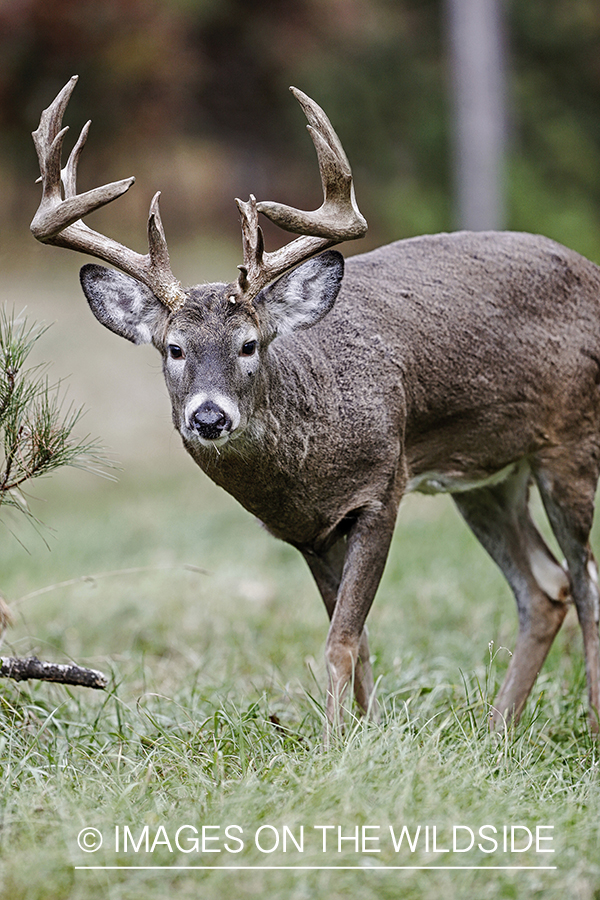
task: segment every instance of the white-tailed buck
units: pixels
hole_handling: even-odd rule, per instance
[[[61,172],[62,118],[77,79],[72,79],[43,114],[34,138],[42,172],[43,197],[31,227],[39,241],[88,253],[116,266],[120,271],[87,264],[80,273],[83,289],[94,315],[109,329],[135,343],[153,343],[161,355],[176,427],[195,462],[279,538],[299,549],[311,569],[331,620],[326,647],[328,673],[327,720],[336,724],[346,688],[351,682],[361,710],[376,712],[365,622],[383,572],[400,500],[406,491],[448,492],[477,538],[502,570],[518,601],[519,633],[506,678],[491,712],[493,727],[517,719],[570,604],[574,602],[583,634],[592,731],[598,731],[600,665],[598,572],[588,544],[600,465],[600,269],[583,257],[544,237],[512,233],[454,233],[403,240],[348,260],[328,247],[364,235],[367,226],[355,203],[350,167],[338,138],[323,111],[300,91],[293,90],[307,117],[318,158],[325,199],[317,212],[303,212],[274,202],[238,202],[242,220],[244,260],[237,281],[182,288],[172,273],[156,195],[149,210],[149,254],[140,255],[90,229],[80,219],[128,190],[133,178],[76,194],[76,168],[88,129],[87,124]],[[558,563],[530,518],[527,495],[535,481],[565,561]],[[257,213],[299,235],[283,249],[266,253]]]

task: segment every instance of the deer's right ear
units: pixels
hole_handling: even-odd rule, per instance
[[[118,271],[93,264],[87,264],[80,271],[81,285],[93,314],[102,324],[115,333],[137,344],[151,343],[156,326],[161,317],[168,314],[164,306],[155,296],[150,289],[135,279]]]

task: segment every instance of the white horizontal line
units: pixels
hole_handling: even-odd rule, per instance
[[[375,871],[418,870],[481,870],[485,871],[494,870],[514,871],[527,870],[556,870],[558,866],[525,866],[459,865],[391,866],[379,865],[355,866],[327,865],[323,866],[297,865],[247,865],[232,865],[206,866],[202,865],[172,866],[115,865],[111,866],[92,865],[88,866],[75,866],[75,870],[176,870],[180,871],[191,870],[321,870],[352,870]]]

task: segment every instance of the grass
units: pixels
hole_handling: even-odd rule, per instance
[[[225,495],[188,470],[184,459],[167,475],[126,472],[118,485],[70,473],[46,483],[44,516],[56,530],[49,554],[40,539],[27,534],[30,557],[12,537],[0,547],[4,592],[19,613],[8,650],[94,665],[113,674],[109,691],[101,693],[44,684],[3,684],[0,722],[2,898],[119,898],[255,896],[290,897],[550,897],[600,897],[598,749],[586,732],[583,667],[575,625],[568,623],[538,682],[519,732],[500,741],[487,735],[485,712],[505,668],[516,616],[500,577],[445,501],[410,497],[400,518],[390,561],[370,623],[384,717],[378,726],[350,718],[342,744],[326,755],[320,750],[324,673],[321,658],[327,622],[304,564],[293,551],[271,539]],[[483,826],[548,826],[555,854],[502,852],[502,839],[497,852],[433,853],[433,826],[437,828],[437,848],[450,848],[455,824],[477,830]],[[557,870],[391,870],[391,866],[556,866]],[[80,830],[93,825],[105,842],[97,853],[83,853],[76,843]],[[405,824],[413,840],[420,825],[422,834],[414,852],[393,845]],[[247,866],[251,869],[127,869],[123,866]],[[368,867],[364,869],[259,869],[282,865]],[[43,586],[75,579],[72,583],[27,597]],[[119,866],[105,871],[76,869],[86,865]]]
[[[73,402],[91,407],[87,428],[107,438],[124,466],[118,484],[67,470],[36,487],[35,513],[47,523],[39,537],[26,521],[8,520],[0,538],[0,586],[16,617],[3,648],[6,653],[77,662],[110,672],[111,686],[105,693],[51,685],[2,683],[0,693],[0,897],[15,900],[54,900],[254,897],[302,898],[527,898],[594,900],[600,898],[599,748],[587,735],[582,655],[577,625],[570,614],[547,661],[516,733],[499,740],[487,735],[487,706],[504,674],[517,623],[513,602],[499,574],[446,500],[410,497],[401,511],[390,560],[370,618],[370,638],[383,715],[379,726],[349,718],[343,742],[325,755],[321,751],[326,616],[304,563],[295,551],[272,539],[226,495],[204,480],[173,438],[156,359],[96,328],[77,293],[76,275],[62,262],[48,271],[43,289],[20,276],[3,288],[18,310],[27,298],[32,318],[43,318],[34,298],[43,296],[60,322],[47,335],[54,376],[72,378]],[[551,827],[553,854],[502,851],[503,826]],[[471,828],[477,837],[472,851],[448,854],[454,825]],[[88,826],[100,830],[104,846],[92,854],[79,849],[77,837]],[[486,824],[499,829],[499,850],[483,853],[479,831]],[[404,825],[417,844],[393,850]],[[428,866],[436,869],[391,869],[387,866]],[[163,864],[169,869],[125,868]],[[440,866],[485,866],[448,870]]]

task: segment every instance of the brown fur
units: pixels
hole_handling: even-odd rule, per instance
[[[331,726],[340,721],[344,691],[352,681],[360,707],[376,712],[365,622],[385,564],[399,503],[406,490],[449,491],[468,524],[505,574],[518,602],[520,631],[508,675],[491,713],[494,726],[518,717],[572,597],[583,629],[592,728],[596,729],[599,700],[598,595],[588,541],[600,463],[600,269],[579,255],[543,237],[510,233],[458,233],[405,240],[349,259],[337,301],[328,314],[325,301],[311,294],[303,271],[339,266],[332,253],[299,268],[255,300],[259,347],[255,371],[241,375],[236,347],[253,323],[247,311],[227,303],[227,284],[193,288],[183,309],[155,325],[155,342],[163,354],[174,419],[188,451],[204,471],[266,525],[273,535],[297,547],[308,561],[331,619],[326,651],[329,673],[327,716]],[[206,395],[239,413],[240,423],[218,450],[189,427],[189,397]],[[527,506],[530,482],[536,481],[567,565],[559,565],[530,518]],[[324,307],[313,327],[277,336],[270,317],[275,309],[283,323],[311,304]],[[186,363],[179,369],[167,356],[168,334],[180,335],[186,346]],[[147,322],[160,314],[148,303]],[[330,274],[320,290],[331,293]],[[86,288],[91,305],[96,288]],[[293,305],[294,291],[305,298]]]

